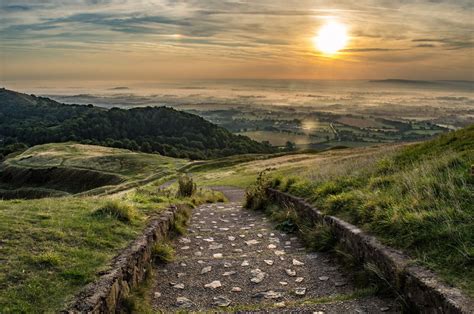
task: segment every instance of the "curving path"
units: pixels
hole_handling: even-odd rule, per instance
[[[154,309],[166,311],[274,311],[283,312],[287,311],[337,313],[365,313],[396,312],[398,308],[393,300],[380,299],[372,296],[358,297],[348,275],[337,264],[331,254],[306,252],[300,241],[294,236],[277,231],[264,215],[242,209],[243,191],[224,187],[215,187],[225,193],[231,202],[203,205],[194,210],[187,235],[178,239],[175,243],[177,260],[156,270],[152,296]]]

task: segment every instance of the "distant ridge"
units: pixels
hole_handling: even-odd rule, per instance
[[[385,79],[381,80],[371,80],[368,82],[375,83],[382,83],[401,84],[408,84],[427,85],[435,85],[439,84],[438,82],[434,81],[416,80],[396,79]]]
[[[23,148],[40,144],[74,141],[80,143],[122,148],[149,153],[159,153],[166,156],[195,159],[204,159],[251,153],[270,153],[276,150],[269,145],[254,141],[245,136],[235,135],[223,128],[211,123],[196,115],[179,111],[166,107],[149,107],[133,108],[128,110],[115,108],[109,110],[91,105],[70,105],[60,103],[48,98],[25,94],[1,88],[0,93],[0,153],[5,155]]]

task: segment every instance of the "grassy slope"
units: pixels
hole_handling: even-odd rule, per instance
[[[140,187],[133,191],[105,197],[81,197],[47,198],[36,200],[20,200],[0,201],[0,308],[0,312],[55,312],[61,309],[69,298],[87,283],[95,279],[97,272],[105,268],[112,258],[133,239],[144,227],[149,216],[159,212],[170,204],[185,203],[196,205],[203,202],[222,200],[222,194],[199,189],[196,195],[191,198],[175,198],[176,191],[172,189],[162,191],[158,186],[164,181],[159,179]],[[132,179],[142,178],[167,169],[175,171],[177,167],[183,165],[185,161],[154,155],[129,153],[128,151],[92,146],[69,144],[44,145],[33,148],[14,159],[19,165],[30,167],[63,165],[114,172]],[[94,214],[97,210],[113,199],[136,212],[133,221],[125,222],[111,216]],[[30,155],[34,156],[25,160],[21,158]],[[122,157],[118,163],[116,156]]]
[[[378,237],[389,245],[399,248],[410,254],[417,262],[434,270],[449,283],[458,286],[474,297],[474,178],[470,171],[474,161],[474,125],[469,128],[447,134],[429,142],[405,147],[382,156],[367,156],[367,158],[350,158],[345,161],[336,160],[326,164],[324,168],[310,169],[302,176],[293,177],[281,176],[272,182],[280,189],[309,199],[319,208],[329,214],[338,216],[359,226]]]

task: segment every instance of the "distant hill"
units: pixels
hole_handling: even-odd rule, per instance
[[[440,84],[434,81],[414,80],[398,79],[386,79],[382,80],[372,80],[369,82],[374,83],[379,83],[398,84],[407,84],[426,85],[435,85]]]
[[[128,149],[150,153],[156,152],[166,156],[195,159],[205,159],[247,153],[266,153],[275,152],[273,147],[251,140],[247,137],[236,135],[195,115],[164,107],[155,107],[135,108],[127,110],[115,108],[109,110],[89,105],[70,105],[59,103],[48,98],[24,94],[1,88],[0,93],[0,153],[5,155],[19,149],[40,144],[59,142],[75,141],[85,144],[91,144]]]

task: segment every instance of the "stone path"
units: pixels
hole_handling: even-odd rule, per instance
[[[356,298],[350,297],[355,291],[348,276],[337,264],[331,255],[323,253],[307,253],[297,237],[277,231],[267,218],[261,214],[243,209],[241,203],[242,191],[221,188],[228,198],[234,202],[203,205],[194,210],[188,234],[176,240],[175,245],[177,258],[174,262],[163,266],[155,270],[155,280],[152,295],[154,309],[166,311],[214,311],[263,310],[283,312],[287,311],[337,313],[367,313],[396,312],[397,306],[393,300],[384,300],[374,297]],[[302,304],[310,300],[314,304]]]

